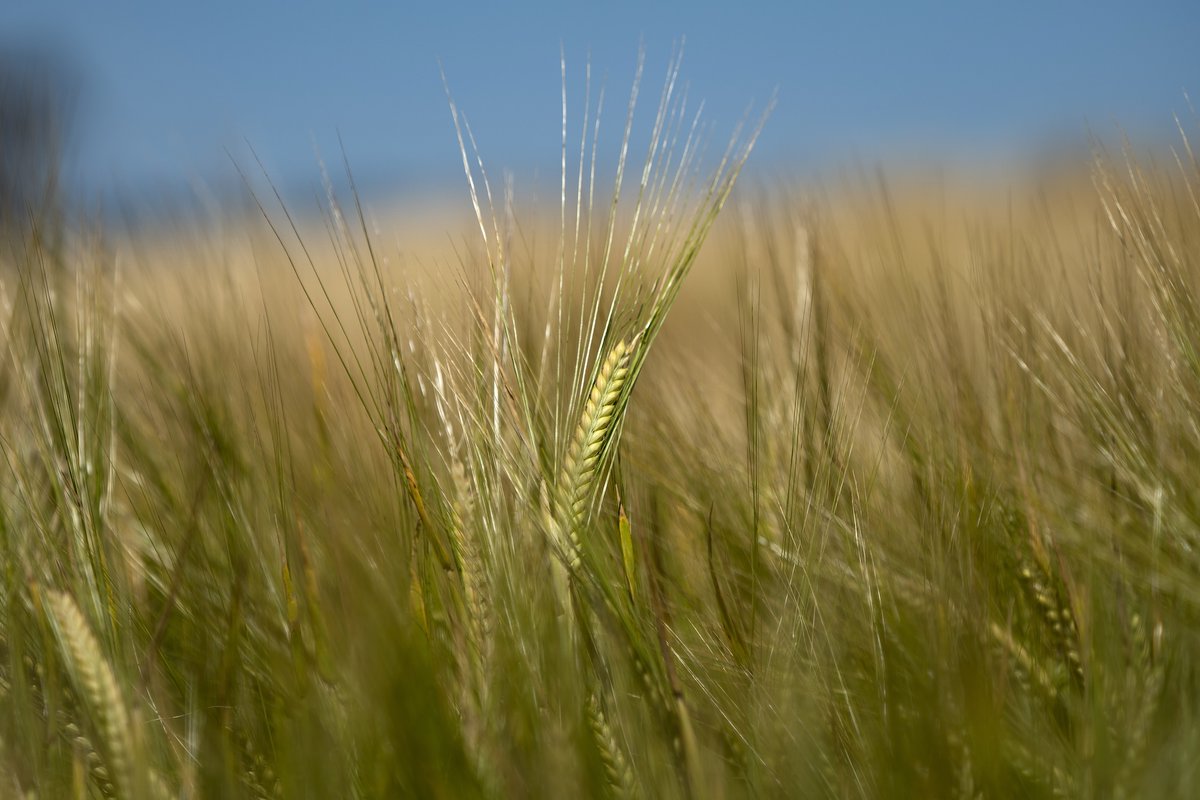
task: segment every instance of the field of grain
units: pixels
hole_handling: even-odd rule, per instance
[[[1183,136],[1172,159],[1099,151],[1091,165],[1049,176],[933,183],[870,175],[825,186],[735,183],[757,129],[752,119],[721,160],[720,140],[699,148],[682,102],[667,87],[643,152],[624,154],[619,135],[566,143],[559,205],[527,205],[462,142],[470,178],[460,205],[443,213],[381,212],[332,196],[324,217],[293,218],[264,190],[261,213],[131,235],[48,217],[6,252],[0,330],[0,796],[60,797],[1195,797],[1200,780],[1200,222],[1200,171]]]

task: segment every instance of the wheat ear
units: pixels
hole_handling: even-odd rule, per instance
[[[567,532],[569,560],[573,570],[580,566],[580,546],[578,531],[586,521],[589,503],[602,458],[611,439],[618,402],[629,374],[632,346],[621,339],[611,350],[599,370],[585,404],[579,425],[568,451],[560,479],[560,495],[562,506],[562,523]]]
[[[119,794],[129,793],[132,788],[131,773],[134,749],[130,716],[113,672],[78,606],[66,593],[49,590],[45,596],[55,632],[69,673],[76,689],[90,708],[106,754],[114,786]]]

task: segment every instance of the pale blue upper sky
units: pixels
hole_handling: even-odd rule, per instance
[[[339,131],[356,172],[378,182],[416,185],[455,177],[458,156],[437,65],[441,62],[457,102],[467,112],[488,163],[529,175],[558,169],[560,43],[576,80],[589,55],[598,75],[608,77],[611,114],[628,89],[640,41],[646,47],[648,85],[656,85],[675,41],[686,36],[684,75],[720,131],[734,124],[751,101],[763,102],[777,87],[780,101],[756,156],[757,164],[810,170],[855,159],[1012,157],[1082,140],[1088,130],[1111,133],[1118,124],[1138,137],[1165,137],[1173,126],[1172,113],[1191,118],[1184,93],[1200,91],[1200,2],[862,2],[856,3],[564,2],[491,3],[141,2],[6,0],[0,4],[0,44],[42,42],[68,52],[84,77],[74,175],[88,187],[170,185],[229,170],[227,148],[244,159],[248,139],[276,177],[285,182],[316,177],[313,142],[335,156]]]

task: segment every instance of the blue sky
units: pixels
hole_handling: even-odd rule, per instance
[[[337,155],[339,131],[356,172],[380,183],[415,186],[456,178],[457,152],[437,65],[442,64],[457,102],[469,116],[487,163],[528,177],[557,170],[560,43],[566,51],[576,105],[582,98],[580,75],[588,57],[608,86],[611,114],[628,91],[639,43],[646,45],[648,86],[656,87],[674,42],[685,36],[684,76],[719,131],[732,127],[752,100],[761,104],[777,88],[779,102],[755,158],[759,169],[821,169],[851,162],[1021,157],[1120,126],[1145,140],[1169,135],[1173,112],[1189,118],[1185,92],[1200,94],[1200,2],[813,3],[665,2],[446,3],[92,2],[57,0],[7,0],[0,5],[0,43],[44,43],[68,53],[84,80],[73,175],[87,187],[173,185],[230,172],[228,150],[245,160],[247,139],[282,182],[316,178],[314,140],[327,156]]]

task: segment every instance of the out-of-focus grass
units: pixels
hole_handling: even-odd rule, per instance
[[[1126,155],[1098,157],[1090,185],[1028,183],[981,199],[953,189],[934,199],[871,180],[817,196],[787,185],[726,200],[746,149],[705,179],[680,101],[668,81],[646,171],[631,155],[618,191],[592,185],[590,121],[566,177],[562,209],[524,212],[473,169],[479,224],[443,244],[420,232],[383,233],[357,208],[331,208],[326,228],[292,227],[281,210],[214,235],[119,243],[75,236],[31,238],[5,276],[0,383],[0,607],[0,786],[7,797],[728,796],[1195,796],[1199,745],[1200,503],[1194,467],[1200,452],[1200,173],[1184,147],[1175,167],[1147,169]]]

